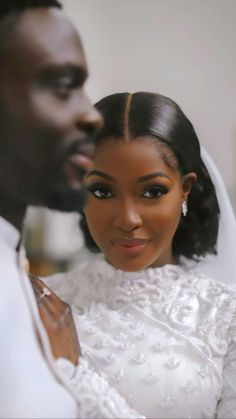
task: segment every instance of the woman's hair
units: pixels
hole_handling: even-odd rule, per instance
[[[179,170],[182,175],[192,172],[196,172],[197,178],[188,197],[188,212],[186,217],[181,216],[180,222],[173,239],[173,252],[176,258],[183,256],[192,259],[196,259],[209,253],[216,253],[216,245],[218,233],[219,208],[213,183],[201,158],[199,141],[191,123],[176,103],[170,99],[159,94],[139,92],[131,95],[127,93],[120,93],[111,95],[104,98],[95,105],[104,118],[104,124],[97,136],[95,143],[95,148],[108,138],[120,140],[124,138],[130,141],[137,141],[142,137],[156,138],[159,148],[165,163]],[[100,251],[89,233],[85,217],[81,217],[81,227],[84,234],[86,246],[93,251]]]

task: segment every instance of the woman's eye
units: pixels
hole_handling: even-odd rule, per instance
[[[154,186],[153,186],[146,189],[142,196],[146,198],[152,199],[160,197],[168,192],[168,190],[166,187]]]
[[[103,187],[99,187],[91,186],[92,187],[88,187],[90,193],[92,193],[96,198],[103,199],[108,199],[113,197],[113,194],[107,189]]]

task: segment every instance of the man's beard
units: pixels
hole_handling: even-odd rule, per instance
[[[63,212],[82,212],[86,200],[87,194],[87,189],[84,185],[79,189],[72,189],[65,186],[65,187],[52,190],[48,195],[44,203],[44,206],[52,210],[57,210]]]

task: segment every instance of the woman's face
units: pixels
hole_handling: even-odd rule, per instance
[[[89,190],[88,198],[84,211],[90,232],[94,240],[109,262],[117,268],[126,271],[134,271],[175,262],[172,252],[172,241],[181,217],[182,203],[187,196],[196,177],[193,173],[181,177],[178,170],[170,168],[163,160],[163,148],[161,152],[157,140],[143,137],[131,142],[119,141],[110,139],[101,144],[96,151],[93,169],[86,175],[85,182]]]

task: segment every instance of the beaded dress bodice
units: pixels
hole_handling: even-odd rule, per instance
[[[136,273],[128,273],[117,270],[107,263],[101,255],[86,257],[66,276],[56,275],[47,280],[48,285],[75,308],[75,318],[84,355],[99,373],[105,374],[109,382],[128,403],[133,408],[140,414],[150,418],[208,418],[221,417],[222,410],[236,413],[236,403],[231,402],[231,407],[223,403],[224,389],[224,370],[230,367],[229,374],[236,374],[236,370],[231,364],[236,366],[236,300],[234,291],[225,285],[198,273],[193,264],[191,268],[185,260],[181,265],[169,265],[159,268],[152,268]],[[232,384],[229,399],[234,391]]]

